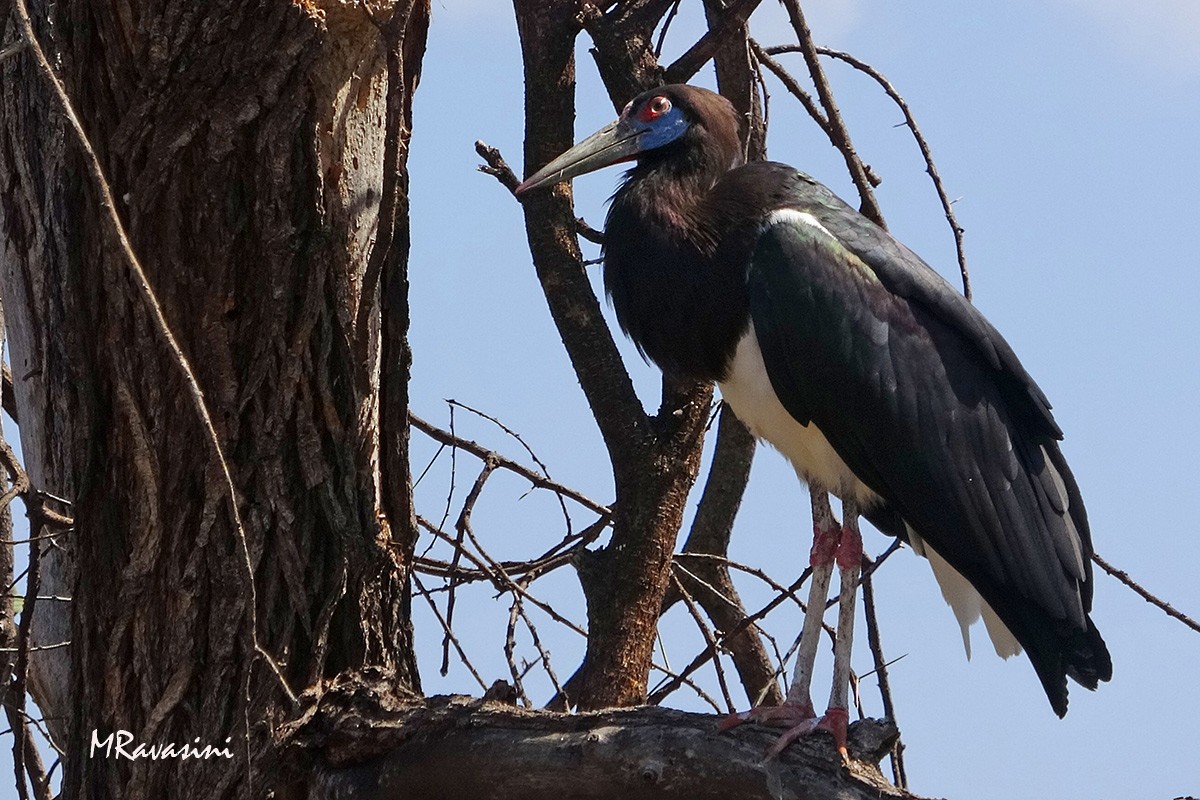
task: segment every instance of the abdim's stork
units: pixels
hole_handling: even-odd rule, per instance
[[[830,730],[844,756],[853,601],[863,552],[856,517],[865,514],[927,555],[964,631],[982,615],[997,652],[1006,657],[1025,648],[1056,714],[1067,712],[1067,675],[1090,690],[1111,677],[1111,657],[1089,614],[1092,599],[1090,531],[1078,487],[1057,445],[1062,433],[1043,394],[994,326],[919,257],[807,175],[777,162],[742,163],[736,112],[725,99],[703,88],[670,84],[635,97],[614,122],[557,158],[518,187],[519,194],[619,162],[637,159],[612,200],[605,228],[604,279],[620,324],[644,355],[669,374],[715,382],[739,418],[787,457],[813,494],[814,529],[810,596],[793,683],[783,707],[754,709],[731,720],[756,719],[789,728],[772,751],[819,727]],[[834,563],[840,574],[840,607],[830,708],[818,719],[810,699],[811,674]],[[844,524],[837,526],[825,493],[840,497]]]

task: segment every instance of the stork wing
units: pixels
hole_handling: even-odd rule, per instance
[[[772,385],[786,409],[802,423],[815,423],[850,468],[904,518],[920,537],[971,582],[1026,648],[1056,712],[1066,713],[1066,674],[1092,689],[1112,672],[1106,648],[1087,615],[1091,604],[1090,537],[1082,499],[1056,443],[1059,433],[1044,396],[995,329],[924,262],[819,185],[802,176],[801,191],[793,194],[791,207],[774,213],[757,244],[748,275],[751,316]]]

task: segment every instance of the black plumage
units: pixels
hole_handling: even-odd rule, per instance
[[[530,178],[519,191],[634,156],[639,159],[614,196],[605,231],[605,283],[621,326],[649,359],[671,374],[711,381],[743,380],[734,368],[744,337],[754,336],[775,398],[799,425],[818,428],[855,480],[822,478],[822,464],[797,462],[797,470],[822,488],[860,502],[869,517],[894,535],[915,532],[979,592],[1027,652],[1056,713],[1066,713],[1068,675],[1089,689],[1111,677],[1111,659],[1089,615],[1092,601],[1091,542],[1084,501],[1057,444],[1062,435],[1045,397],[996,328],[919,257],[807,175],[777,162],[741,164],[736,115],[726,100],[706,90],[677,85],[658,88],[633,100],[619,120]],[[753,419],[757,410],[734,406],[737,414]],[[786,451],[766,428],[755,431]]]

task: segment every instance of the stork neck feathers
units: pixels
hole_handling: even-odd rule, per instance
[[[724,257],[731,231],[745,221],[724,213],[714,187],[728,171],[742,162],[732,107],[725,113],[703,118],[676,141],[642,155],[613,198],[606,225],[604,282],[621,326],[644,354],[666,372],[682,377],[703,380],[722,380],[748,319],[744,266]]]
[[[696,123],[679,139],[663,147],[641,154],[636,166],[627,173],[621,186],[614,196],[610,216],[627,213],[642,219],[646,224],[672,231],[681,242],[689,243],[710,255],[716,244],[715,236],[721,226],[716,209],[712,208],[711,190],[720,178],[743,162],[741,146],[737,134],[737,120],[732,108],[727,106],[709,110],[702,123]]]

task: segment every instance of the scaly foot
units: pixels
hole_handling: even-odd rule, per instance
[[[762,724],[786,729],[772,747],[767,751],[766,758],[770,759],[780,753],[795,740],[823,729],[833,735],[835,745],[845,764],[849,767],[849,759],[846,745],[848,721],[848,711],[843,708],[831,708],[818,718],[811,703],[785,702],[777,706],[757,706],[748,711],[730,714],[718,725],[718,730],[725,731],[747,722],[757,722]]]

